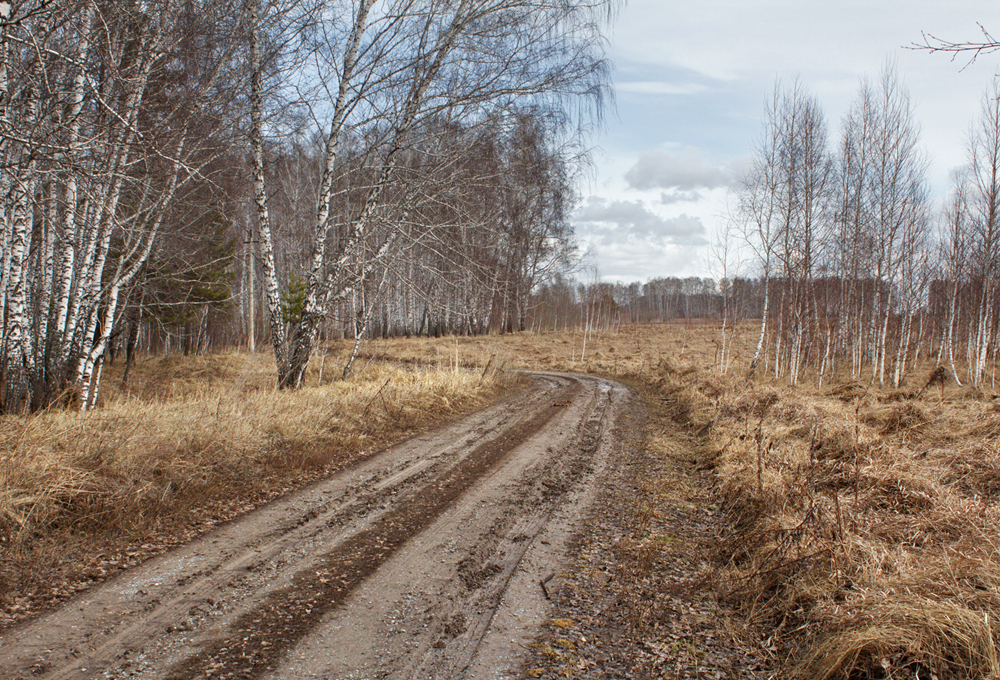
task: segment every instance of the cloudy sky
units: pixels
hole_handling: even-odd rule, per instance
[[[922,39],[922,31],[953,41],[980,39],[979,22],[1000,36],[1000,4],[992,0],[691,0],[630,0],[612,28],[610,55],[615,64],[616,106],[597,142],[595,174],[580,187],[581,203],[574,220],[578,236],[590,252],[589,261],[606,281],[643,281],[656,276],[710,275],[709,243],[727,217],[727,190],[735,184],[760,132],[764,103],[777,78],[785,82],[797,77],[824,107],[832,142],[839,137],[840,123],[863,76],[875,79],[887,60],[895,61],[900,76],[909,91],[930,163],[929,179],[933,196],[944,196],[952,170],[963,162],[965,139],[984,92],[1000,65],[1000,53],[981,56],[976,63],[903,48]]]

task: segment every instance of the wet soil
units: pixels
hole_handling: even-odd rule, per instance
[[[358,465],[272,503],[83,593],[48,615],[5,631],[0,638],[0,678],[371,678],[378,677],[490,678],[517,677],[542,625],[551,618],[552,574],[563,571],[568,550],[625,447],[620,421],[633,406],[631,392],[616,383],[582,376],[536,374],[533,389],[480,413],[377,454]]]
[[[730,530],[718,500],[701,443],[675,426],[658,394],[651,395],[643,408],[632,408],[617,421],[622,455],[608,473],[586,519],[586,529],[574,537],[564,571],[554,573],[547,584],[553,605],[549,618],[524,661],[521,672],[524,678],[633,679],[731,679],[762,680],[775,677],[776,660],[759,644],[760,634],[714,598],[713,572],[720,559],[719,547]],[[670,444],[660,448],[652,441],[656,432]]]

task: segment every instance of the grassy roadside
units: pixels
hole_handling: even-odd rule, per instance
[[[954,388],[921,392],[932,370],[928,366],[904,390],[881,390],[850,381],[825,388],[724,380],[703,374],[686,377],[675,372],[667,380],[694,417],[703,420],[718,454],[714,462],[719,494],[728,509],[734,538],[722,547],[718,590],[767,630],[773,652],[789,660],[789,671],[808,678],[963,678],[996,677],[1000,670],[995,644],[1000,628],[1000,538],[1000,418],[991,396]]]
[[[739,658],[709,637],[722,626],[751,633],[787,678],[967,678],[1000,676],[996,647],[1000,626],[1000,415],[995,396],[947,385],[923,390],[932,367],[919,367],[902,390],[879,389],[864,383],[832,381],[819,390],[811,380],[795,388],[764,375],[748,383],[739,364],[719,375],[712,327],[648,326],[588,337],[565,333],[481,338],[405,339],[367,343],[358,377],[316,387],[318,365],[301,393],[275,392],[269,357],[150,358],[124,394],[109,393],[104,409],[88,414],[52,413],[0,421],[0,606],[9,621],[212,526],[390,441],[473,407],[505,389],[501,367],[587,372],[615,377],[635,386],[650,404],[651,418],[643,427],[648,460],[638,463],[626,495],[609,503],[626,513],[605,542],[583,547],[584,572],[595,578],[579,589],[620,598],[611,610],[625,622],[621,638],[652,676],[664,672],[699,677],[709,656]],[[678,606],[676,576],[684,570],[699,577],[698,586],[735,614],[730,622],[711,619],[716,610],[695,610],[695,619],[670,618]],[[566,666],[563,656],[584,664],[583,643],[564,620],[553,631],[554,676],[571,671],[581,678],[600,670]],[[682,653],[694,660],[681,671],[671,670]],[[677,547],[698,534],[697,551]]]
[[[32,416],[0,418],[0,627],[12,624],[88,586],[290,490],[399,439],[485,405],[512,387],[512,380],[498,363],[486,371],[367,363],[349,380],[318,382],[321,359],[315,360],[302,390],[292,392],[273,389],[273,359],[263,354],[230,353],[201,357],[151,357],[140,361],[125,392],[115,389],[121,379],[111,369],[104,379],[109,388],[103,407],[88,413],[53,411]]]
[[[521,669],[522,677],[549,680],[564,678],[592,680],[607,678],[741,678],[746,680],[770,677],[770,661],[755,648],[754,639],[726,606],[710,596],[714,560],[724,521],[714,495],[711,472],[704,468],[705,453],[702,439],[675,420],[675,404],[665,399],[654,371],[641,375],[614,375],[637,394],[643,408],[628,412],[618,427],[627,445],[616,455],[611,474],[588,515],[587,529],[571,549],[572,567],[552,581],[554,612]]]
[[[720,509],[722,529],[713,554],[711,587],[719,601],[738,613],[736,628],[747,622],[786,678],[971,678],[1000,676],[997,647],[1000,629],[1000,413],[995,396],[949,385],[924,389],[934,369],[928,364],[910,372],[909,384],[898,391],[840,379],[818,389],[812,379],[795,388],[765,375],[747,383],[744,366],[734,365],[726,376],[716,370],[715,328],[650,326],[589,337],[585,355],[580,334],[549,334],[428,342],[408,339],[374,351],[425,364],[450,360],[484,366],[491,356],[509,356],[513,365],[553,370],[573,370],[617,377],[648,391],[670,426],[654,424],[649,447],[662,447],[663,461],[670,462],[677,433],[686,437],[712,484],[708,506]],[[689,473],[668,464],[648,483],[668,485],[670,476]],[[655,506],[635,511],[653,516],[671,504],[662,497]],[[670,553],[660,550],[648,562],[651,575]],[[646,541],[670,535],[643,528]],[[652,631],[651,644],[669,643],[660,632]]]

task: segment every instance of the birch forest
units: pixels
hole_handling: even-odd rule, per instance
[[[918,124],[906,90],[891,64],[875,80],[863,80],[841,124],[840,138],[832,138],[818,101],[798,82],[775,87],[752,162],[737,197],[731,239],[748,254],[750,270],[759,272],[759,330],[749,372],[765,370],[796,385],[808,372],[820,383],[834,370],[859,380],[898,387],[918,360],[930,358],[958,383],[981,387],[995,385],[997,314],[996,274],[1000,199],[1000,94],[995,83],[983,96],[981,108],[966,140],[967,158],[943,207],[932,204],[926,176],[929,161],[921,151]],[[723,315],[729,310],[732,285],[719,290]]]
[[[247,0],[241,4],[200,0],[27,0],[0,4],[0,222],[2,229],[0,412],[17,414],[64,402],[86,410],[97,402],[103,364],[120,356],[130,365],[137,350],[201,351],[211,344],[271,345],[280,387],[296,387],[319,340],[333,336],[359,338],[368,333],[473,333],[524,329],[532,290],[571,263],[575,249],[568,221],[576,175],[586,167],[586,141],[603,108],[609,84],[602,29],[616,8],[606,0],[334,0]]]
[[[719,370],[728,371],[739,351],[750,375],[767,374],[794,384],[839,374],[898,387],[918,361],[930,358],[960,385],[995,386],[1000,310],[996,268],[1000,262],[1000,88],[991,86],[964,143],[968,159],[945,202],[931,199],[918,122],[904,85],[891,66],[861,84],[840,124],[832,125],[803,82],[776,84],[742,184],[733,192],[729,220],[712,251],[712,277],[611,284],[583,277],[571,220],[592,137],[610,97],[604,30],[619,8],[615,0],[244,0],[239,6],[207,0],[30,0],[0,4],[0,317],[0,413],[29,412],[60,404],[88,410],[97,402],[105,362],[125,361],[125,381],[137,352],[196,352],[236,345],[273,352],[278,386],[297,388],[316,349],[331,340],[353,342],[355,351],[364,337],[615,328],[631,323],[707,318],[718,324]]]

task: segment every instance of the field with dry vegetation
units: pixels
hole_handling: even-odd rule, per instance
[[[54,410],[26,417],[0,417],[0,624],[1,628],[285,492],[346,465],[389,443],[484,405],[513,385],[508,375],[499,370],[475,371],[369,362],[356,363],[357,374],[346,380],[332,380],[330,368],[344,363],[336,348],[327,361],[316,357],[301,391],[276,391],[273,358],[266,354],[231,353],[196,357],[158,356],[139,360],[126,390],[110,388],[121,381],[112,369],[105,379],[109,386],[103,406],[87,413]]]
[[[647,325],[585,336],[577,333],[367,341],[354,378],[319,382],[319,358],[301,392],[276,392],[270,356],[233,353],[206,357],[153,357],[143,360],[126,391],[108,391],[103,407],[86,414],[56,411],[0,421],[0,600],[6,624],[313,478],[348,464],[378,446],[485,403],[511,386],[510,371],[519,368],[594,373],[622,379],[640,391],[653,413],[645,444],[665,461],[660,479],[648,479],[631,543],[635,573],[627,581],[645,588],[681,545],[682,528],[669,525],[679,514],[656,509],[657,498],[678,505],[669,475],[692,474],[708,491],[707,515],[719,523],[706,582],[733,617],[721,625],[752,640],[786,678],[966,678],[1000,676],[996,641],[1000,632],[1000,416],[995,395],[936,381],[933,364],[912,369],[903,388],[892,390],[862,381],[809,379],[794,388],[761,372],[750,382],[738,360],[722,375],[717,364],[717,328],[708,325]],[[647,592],[633,624],[654,649],[666,649],[655,596]],[[736,337],[734,356],[747,356],[753,328]]]
[[[724,517],[713,561],[712,588],[785,676],[813,678],[895,678],[996,677],[1000,672],[996,643],[1000,628],[1000,417],[996,395],[940,382],[930,363],[911,370],[902,389],[894,390],[856,381],[826,379],[821,390],[811,378],[795,388],[762,374],[748,383],[745,366],[735,362],[724,376],[717,368],[717,327],[672,325],[640,327],[588,337],[585,349],[581,333],[440,340],[401,340],[372,346],[372,353],[422,363],[483,365],[502,360],[519,367],[599,373],[623,379],[640,389],[654,409],[673,424],[650,433],[650,446],[668,456],[696,455]],[[644,545],[659,546],[659,561],[667,558],[674,540],[650,534]],[[737,344],[750,342],[754,332],[748,327]],[[668,440],[686,436],[689,447]]]

